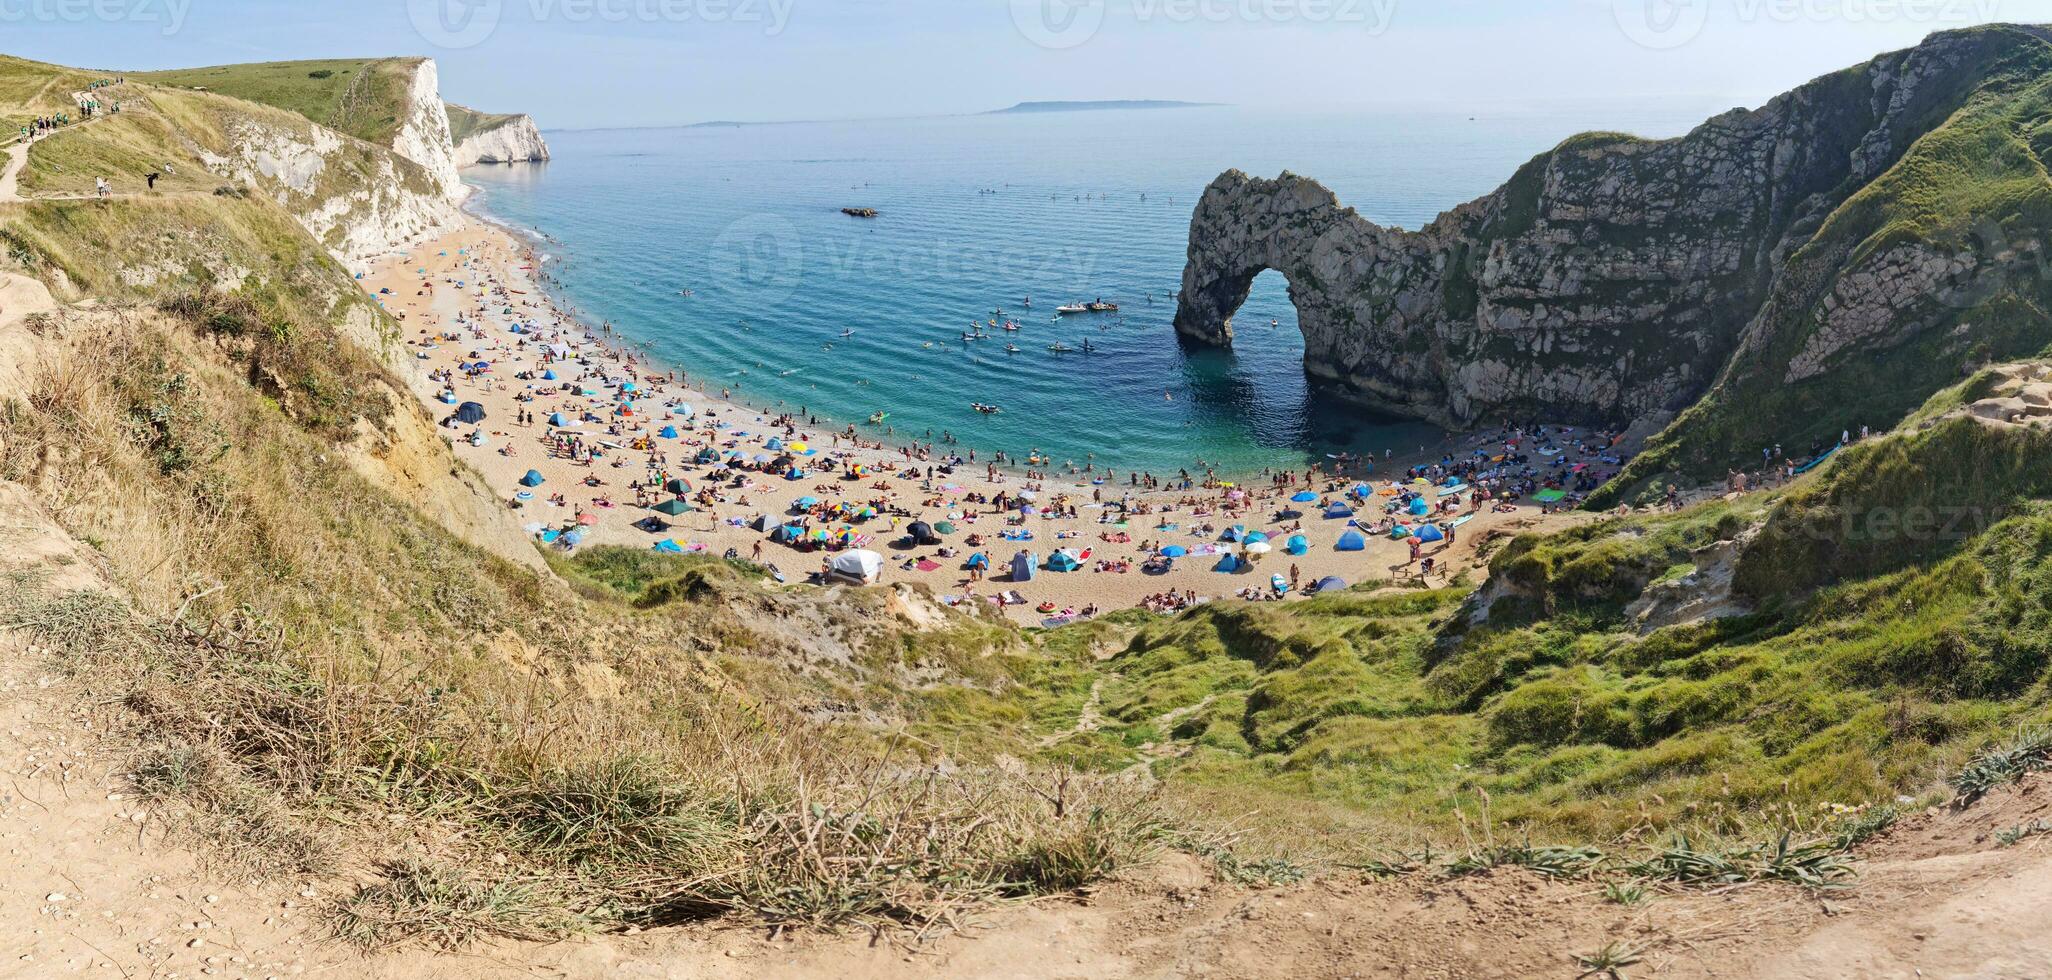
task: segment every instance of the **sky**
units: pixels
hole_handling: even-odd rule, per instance
[[[1681,100],[1750,107],[1805,80],[1920,41],[1927,33],[1994,21],[2052,22],[2052,0],[0,0],[0,52],[81,67],[130,70],[321,57],[424,55],[438,60],[444,97],[486,110],[530,112],[544,129],[683,124],[711,120],[831,119],[976,112],[1024,101],[1147,98],[1322,109],[1408,105],[1501,109],[1562,102]]]

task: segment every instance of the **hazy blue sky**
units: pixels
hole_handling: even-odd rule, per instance
[[[1794,84],[1944,29],[1984,22],[2052,20],[2052,0],[0,0],[0,35],[7,53],[80,66],[135,69],[312,57],[418,54],[440,61],[445,96],[486,109],[531,111],[545,128],[676,123],[717,119],[791,119],[978,111],[1032,99],[1170,98],[1258,105],[1338,106],[1432,101],[1467,107],[1546,101],[1681,96],[1749,106]]]

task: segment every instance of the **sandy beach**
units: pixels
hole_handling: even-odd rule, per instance
[[[538,255],[504,228],[471,218],[461,229],[360,270],[359,283],[399,319],[410,381],[463,460],[479,470],[545,548],[613,545],[743,557],[774,567],[793,585],[806,582],[835,554],[856,548],[880,554],[882,582],[918,582],[955,601],[993,604],[1021,623],[1047,624],[1138,605],[1168,611],[1196,602],[1295,599],[1329,578],[1348,585],[1405,580],[1442,584],[1478,562],[1477,546],[1497,530],[1522,530],[1580,519],[1534,501],[1592,486],[1616,469],[1612,435],[1560,428],[1473,433],[1431,460],[1374,460],[1372,474],[1313,470],[1135,486],[1132,474],[1021,472],[943,445],[882,445],[874,427],[837,420],[776,417],[702,389],[687,372],[709,366],[652,364],[606,332],[555,309],[538,285]],[[1014,582],[1010,569],[1020,551],[1035,556],[1032,579]],[[937,531],[927,544],[907,540],[915,522]],[[1360,550],[1335,550],[1351,532]],[[986,557],[988,570],[967,567],[975,554]]]

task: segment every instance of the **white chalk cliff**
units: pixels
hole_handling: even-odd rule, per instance
[[[480,164],[505,164],[527,162],[545,162],[550,158],[548,147],[532,118],[524,114],[500,117],[483,117],[488,120],[479,128],[465,135],[457,142],[454,155],[458,167]],[[452,118],[461,112],[483,115],[453,104],[449,107]]]

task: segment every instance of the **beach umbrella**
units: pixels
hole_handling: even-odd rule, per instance
[[[1020,509],[1021,513],[1028,516],[1036,515],[1040,512],[1037,507],[1030,505],[1022,505]]]
[[[1285,543],[1285,551],[1292,555],[1302,555],[1307,553],[1309,549],[1309,541],[1306,536],[1299,534],[1289,537]]]
[[[1179,545],[1172,545],[1167,547],[1162,548],[1159,553],[1164,557],[1175,558],[1186,556],[1188,552],[1187,548]]]
[[[1295,502],[1302,503],[1314,501],[1318,499],[1318,494],[1308,491],[1302,491],[1293,495],[1290,499]]]
[[[786,447],[790,452],[805,453],[809,451],[809,447],[807,443],[803,442],[792,442]]]
[[[1314,590],[1319,593],[1342,590],[1346,588],[1346,583],[1337,576],[1329,576],[1318,580]]]
[[[671,478],[662,485],[665,491],[672,494],[685,494],[691,492],[692,486],[685,480],[681,478]]]
[[[807,509],[815,506],[820,502],[819,498],[807,495],[799,498],[795,503],[795,507]]]
[[[530,469],[520,480],[521,485],[532,488],[540,486],[545,482],[545,478],[540,474],[538,470]]]
[[[567,549],[577,547],[584,539],[587,533],[581,528],[576,528],[563,532],[557,542]]]
[[[591,512],[578,515],[577,523],[582,526],[595,526],[599,521],[599,516]]]
[[[1247,545],[1245,549],[1248,554],[1264,554],[1268,553],[1272,550],[1272,546],[1265,541],[1256,541]]]
[[[957,527],[950,522],[943,521],[933,525],[933,530],[938,534],[951,534],[956,533]]]
[[[523,526],[523,532],[531,534],[537,534],[547,529],[547,525],[541,522],[531,522]]]
[[[670,516],[678,516],[696,509],[690,504],[680,498],[673,498],[659,503],[653,508],[656,512]]]

